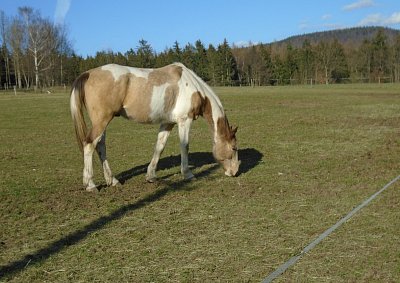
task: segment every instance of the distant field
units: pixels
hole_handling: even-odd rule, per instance
[[[231,123],[239,126],[238,138],[242,168],[238,178],[225,177],[222,170],[212,160],[210,131],[202,118],[192,125],[189,160],[197,179],[191,182],[182,182],[180,174],[177,129],[173,130],[158,171],[159,181],[153,184],[145,183],[145,169],[151,157],[158,127],[130,123],[120,118],[114,119],[108,129],[108,155],[111,167],[124,184],[116,188],[103,187],[98,194],[86,193],[81,184],[83,163],[74,136],[69,110],[69,97],[68,93],[36,94],[14,94],[0,92],[0,251],[0,282],[259,282],[286,260],[300,251],[311,241],[400,173],[400,85],[374,85],[366,84],[306,87],[216,88]],[[400,183],[396,183],[282,275],[276,282],[400,282]],[[95,182],[104,184],[99,161],[95,158]]]

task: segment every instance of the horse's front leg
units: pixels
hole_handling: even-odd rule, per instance
[[[189,133],[192,121],[193,120],[188,118],[178,122],[179,132],[180,143],[181,155],[181,172],[184,178],[188,180],[193,178],[194,176],[190,170],[189,167],[188,161],[189,141]]]
[[[161,155],[165,147],[166,143],[171,131],[174,126],[174,124],[162,124],[161,123],[160,128],[158,135],[157,141],[154,152],[153,157],[147,169],[146,180],[149,182],[154,182],[156,179],[156,169]]]

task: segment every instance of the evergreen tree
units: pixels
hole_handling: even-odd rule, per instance
[[[271,79],[273,79],[273,69],[272,54],[272,50],[270,45],[268,46],[261,44],[260,47],[260,53],[262,61],[263,67],[263,71],[262,75],[263,79],[261,83],[264,85],[271,84]]]
[[[220,84],[228,86],[232,85],[237,82],[238,78],[237,66],[236,61],[233,55],[230,47],[226,39],[224,39],[224,41],[220,46],[219,44],[217,52],[220,63],[219,68],[220,66],[220,70],[219,72],[221,76],[220,79]]]
[[[112,63],[114,63],[114,55],[111,50],[107,50],[109,51],[98,51],[94,59],[96,66],[96,67]]]
[[[66,86],[70,84],[78,77],[81,73],[87,70],[88,69],[83,69],[81,65],[83,60],[83,58],[79,56],[78,56],[74,53],[72,53],[72,55],[68,57],[66,61],[65,60],[64,73],[64,78],[65,84]]]
[[[155,55],[151,46],[146,40],[142,39],[139,41],[139,45],[136,50],[136,55],[135,66],[138,67],[146,68],[150,68],[154,67],[155,63]]]
[[[288,44],[286,50],[286,56],[285,60],[286,70],[285,78],[286,82],[291,84],[296,72],[298,68],[297,61],[297,53],[296,49],[294,49],[292,45]]]
[[[173,48],[174,62],[181,62],[182,58],[182,51],[180,47],[178,42],[176,41],[175,40],[173,47]]]
[[[208,70],[210,82],[212,85],[216,85],[220,83],[220,79],[219,79],[221,75],[220,73],[219,62],[220,62],[218,54],[216,49],[211,43],[207,51],[207,58],[209,63],[208,66]]]
[[[337,39],[336,39],[332,42],[331,47],[332,51],[333,49],[333,54],[331,72],[331,78],[336,82],[341,82],[343,78],[345,78],[349,77],[349,73],[347,61],[344,49]]]
[[[204,46],[200,40],[197,40],[195,43],[194,65],[194,70],[203,80],[207,81],[209,80],[208,65],[207,51]]]
[[[393,47],[393,69],[394,81],[396,82],[400,82],[400,35],[398,35],[395,40]]]
[[[181,62],[187,67],[195,71],[196,73],[195,62],[195,52],[196,52],[195,48],[192,44],[188,43],[184,48],[181,55]]]
[[[166,48],[163,52],[158,55],[156,59],[156,67],[162,67],[173,63],[176,62],[174,53],[172,49],[170,48]]]
[[[127,60],[127,65],[130,66],[134,67],[136,62],[136,55],[135,51],[131,48],[125,53],[125,56]]]
[[[314,63],[314,59],[315,55],[313,49],[309,40],[305,40],[303,43],[301,50],[299,52],[298,64],[299,70],[299,75],[300,83],[304,83],[307,84],[308,80],[312,79],[313,75]]]
[[[273,61],[274,71],[273,69],[274,77],[275,77],[273,82],[272,83],[273,85],[278,84],[284,84],[287,79],[287,67],[284,62],[279,56],[275,56]]]
[[[359,72],[362,79],[366,78],[369,82],[371,79],[371,72],[372,68],[371,67],[372,53],[372,49],[371,42],[368,40],[364,40],[357,53],[357,64],[358,68],[355,70]]]

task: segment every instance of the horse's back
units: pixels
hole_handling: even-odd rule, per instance
[[[192,72],[182,64],[175,63],[158,69],[151,69],[137,68],[113,64],[105,65],[88,71],[89,76],[85,85],[85,103],[90,106],[88,109],[90,117],[90,112],[105,112],[109,115],[121,115],[126,118],[134,120],[141,123],[175,123],[181,118],[189,115],[194,107],[198,109],[202,100],[198,99],[197,95],[205,96],[204,89],[200,86],[203,82],[198,80],[198,77],[193,76]],[[196,95],[195,99],[192,99],[194,93]]]

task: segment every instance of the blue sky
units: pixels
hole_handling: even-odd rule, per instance
[[[124,53],[131,48],[135,49],[140,39],[146,39],[157,52],[163,51],[166,47],[171,47],[176,40],[182,46],[200,39],[204,45],[212,44],[216,46],[226,38],[230,44],[243,44],[249,42],[257,43],[259,42],[268,43],[294,35],[339,28],[370,25],[380,25],[400,29],[400,0],[344,0],[328,1],[314,0],[298,1],[281,0],[277,1],[259,0],[203,0],[199,1],[183,0],[68,0],[1,0],[0,9],[10,16],[17,14],[17,8],[21,6],[29,6],[40,11],[41,15],[54,21],[66,24],[71,42],[76,53],[83,56],[94,55],[96,51],[107,50]]]

